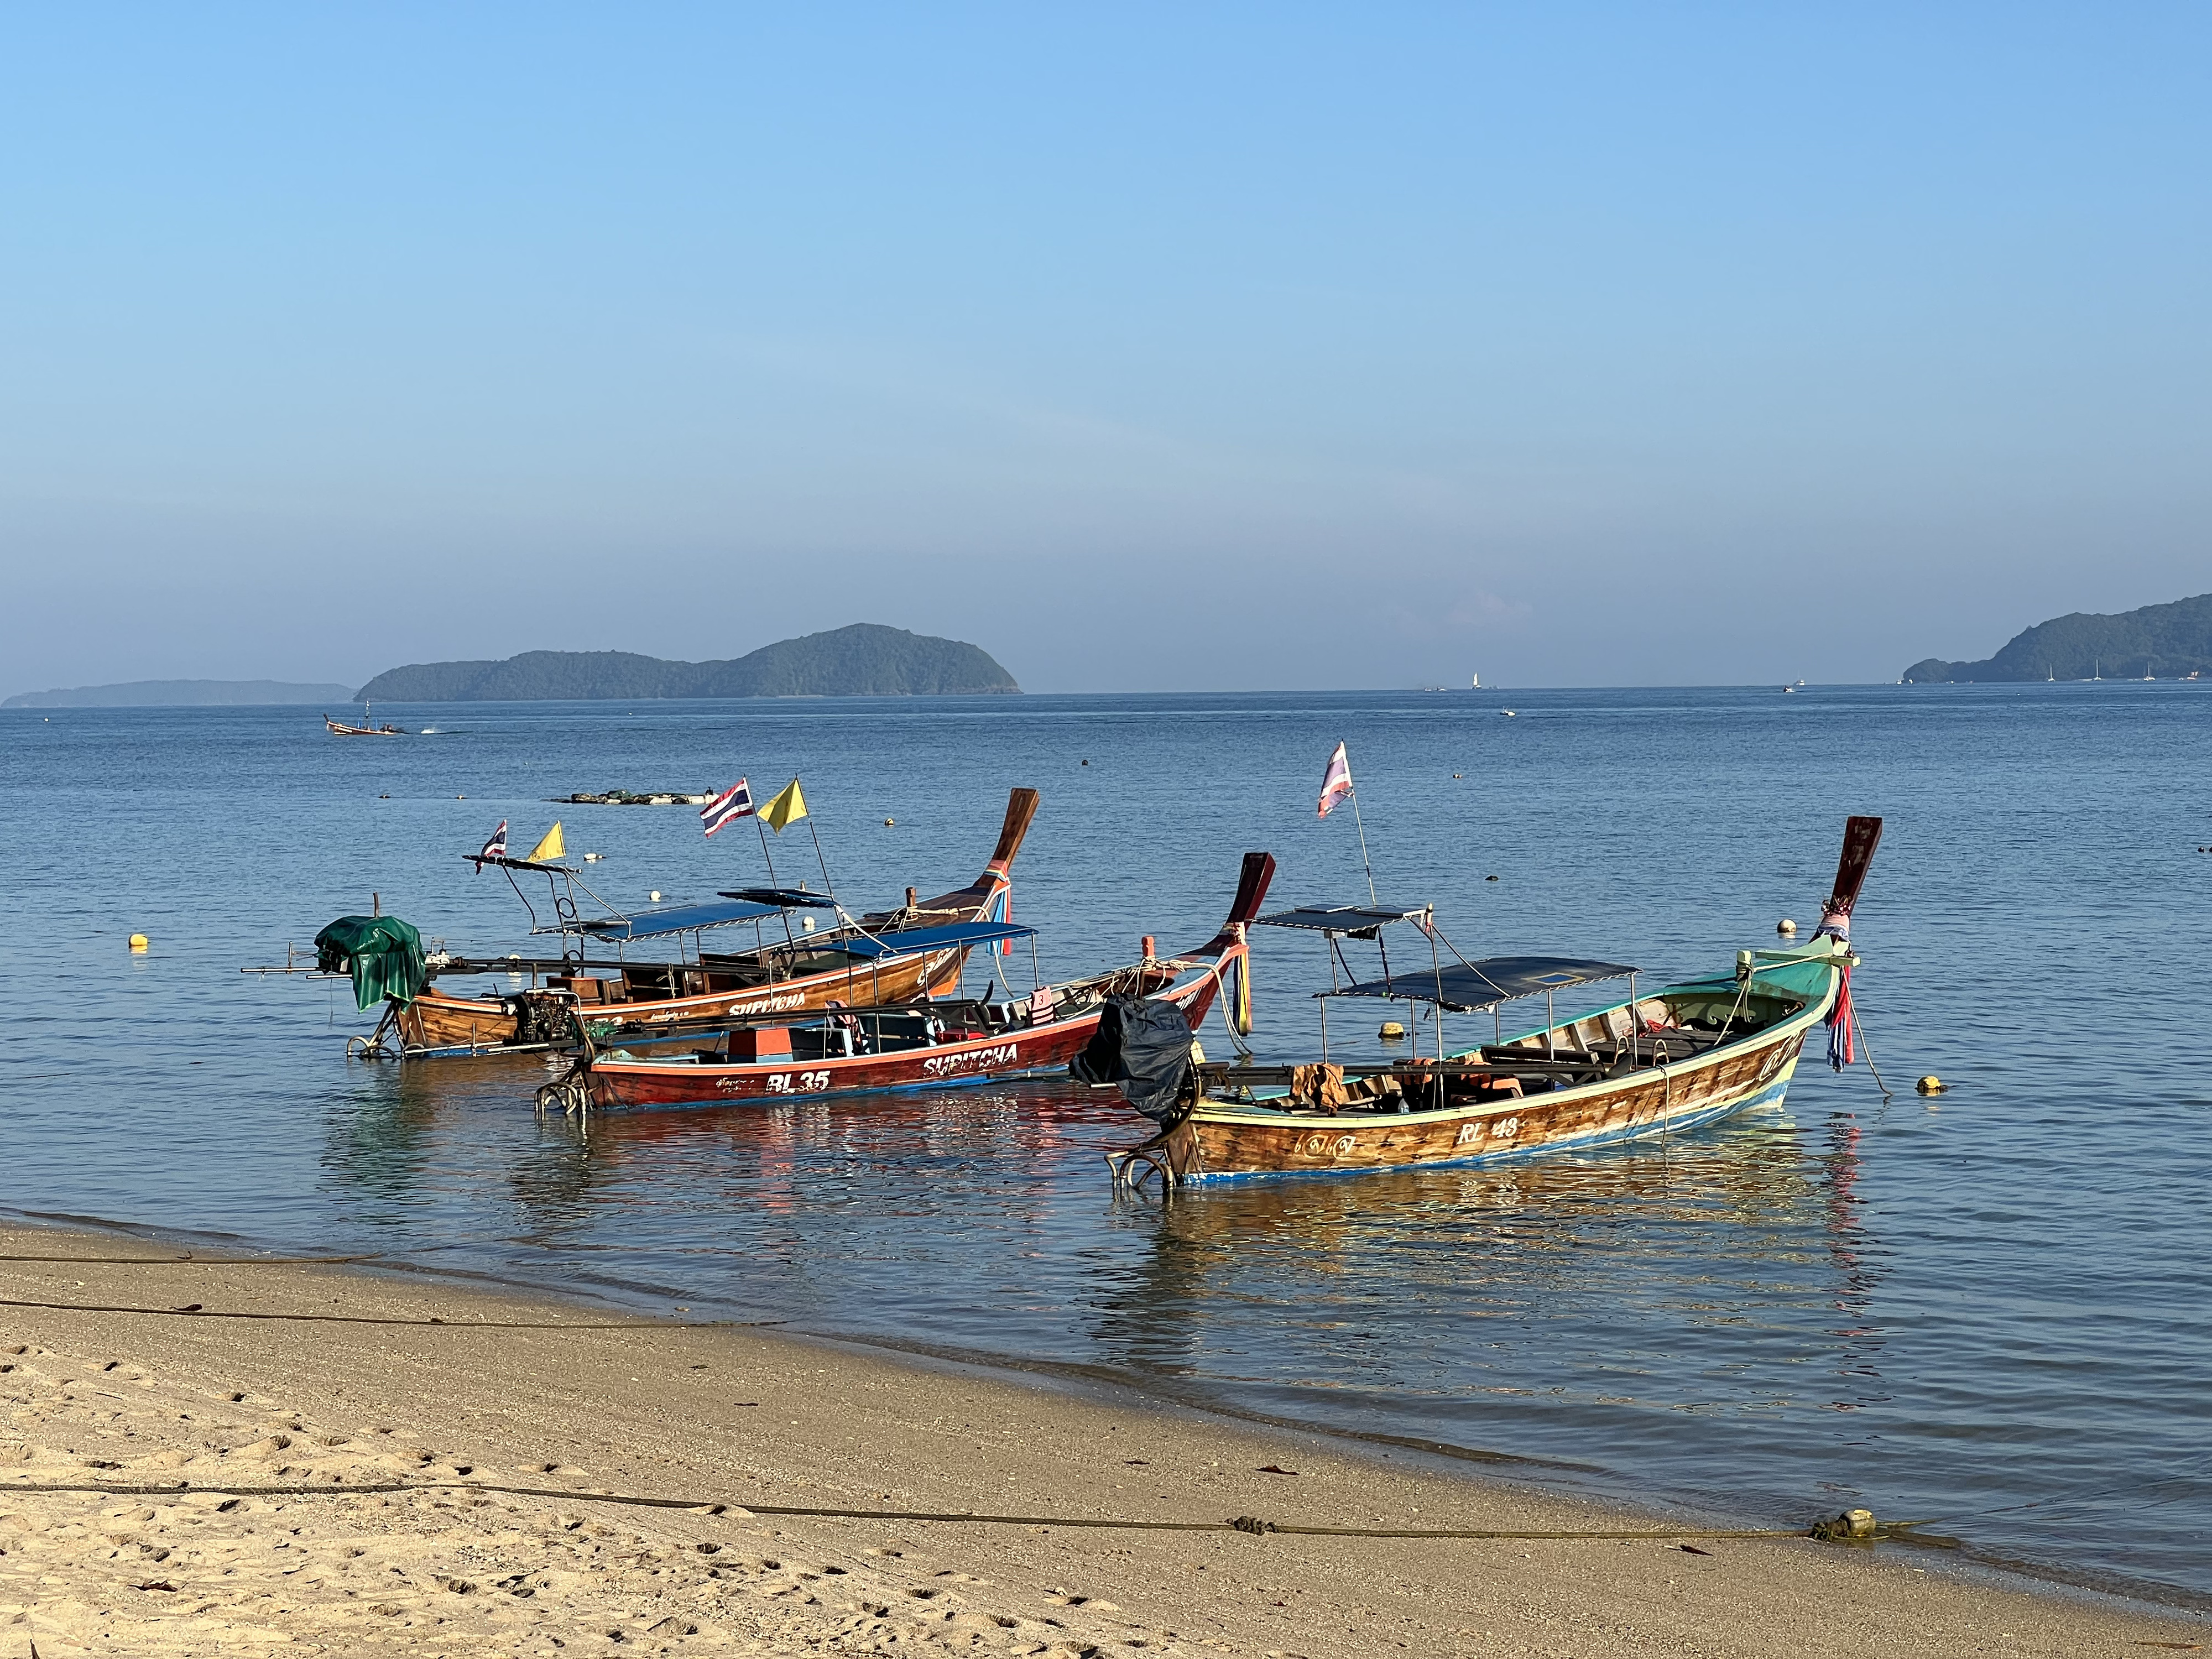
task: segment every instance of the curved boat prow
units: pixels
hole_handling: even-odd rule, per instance
[[[1010,879],[1011,866],[1024,842],[1041,802],[1038,790],[1025,787],[1016,787],[1011,791],[1000,836],[979,884],[994,876],[1002,879]]]
[[[1276,861],[1272,853],[1248,851],[1243,856],[1237,888],[1230,913],[1221,929],[1206,944],[1186,954],[1194,957],[1218,957],[1233,945],[1243,943],[1246,928],[1261,908],[1276,870]]]

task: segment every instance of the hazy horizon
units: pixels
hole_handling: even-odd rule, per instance
[[[1920,658],[1984,659],[2028,625],[2202,593],[2212,513],[2203,76],[2212,15],[2184,6],[1881,6],[1831,15],[1709,6],[1328,10],[837,7],[801,14],[403,5],[352,12],[245,4],[204,11],[80,8],[15,17],[0,180],[0,526],[14,623],[0,694],[166,678],[365,682],[398,664],[585,648],[704,660],[862,620],[980,644],[1031,691],[1540,685],[1882,684]]]

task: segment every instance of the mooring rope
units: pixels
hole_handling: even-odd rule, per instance
[[[729,1515],[1140,1530],[1389,1539],[1589,1540],[1709,1539],[1747,1540],[1839,1536],[1832,1522],[1799,1528],[1731,1528],[1705,1527],[1599,1529],[1415,1528],[1307,1525],[1244,1516],[1220,1521],[1176,1521],[1146,1518],[1007,1515],[964,1511],[928,1511],[785,1505],[523,1486],[468,1480],[419,1481],[392,1480],[312,1486],[66,1483],[15,1484],[0,1481],[0,1493],[88,1494],[136,1497],[210,1495],[240,1498],[353,1496],[418,1492],[460,1492]],[[1902,1537],[1913,1522],[1901,1522],[1857,1534],[1861,1538]]]
[[[782,1324],[784,1321],[695,1321],[552,1322],[472,1320],[251,1310],[210,1310],[198,1304],[170,1308],[123,1305],[67,1304],[0,1297],[0,1307],[75,1312],[90,1312],[205,1319],[286,1321],[386,1326],[432,1326],[457,1330],[490,1329],[581,1331],[615,1330],[661,1331],[726,1328],[753,1328]]]

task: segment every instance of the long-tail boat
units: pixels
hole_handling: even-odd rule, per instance
[[[1164,1186],[1255,1176],[1350,1173],[1498,1161],[1674,1134],[1784,1097],[1807,1036],[1825,1020],[1830,1028],[1830,1058],[1839,1066],[1853,1056],[1850,920],[1881,834],[1881,818],[1850,818],[1834,887],[1814,939],[1800,949],[1740,951],[1734,974],[1672,983],[1640,995],[1632,966],[1571,958],[1531,957],[1444,962],[1431,913],[1375,906],[1289,911],[1255,921],[1324,933],[1330,950],[1333,988],[1320,997],[1399,1000],[1443,1013],[1492,1013],[1495,1042],[1446,1054],[1379,1063],[1272,1067],[1184,1062],[1181,1076],[1146,1102],[1125,1092],[1161,1127],[1151,1141],[1108,1158],[1116,1186],[1136,1186],[1158,1174]],[[1429,965],[1335,983],[1344,938],[1378,938],[1384,927],[1416,921],[1431,939]],[[1556,1023],[1547,1011],[1556,992],[1613,978],[1630,981],[1626,1000]],[[1545,1024],[1507,1037],[1499,1011],[1507,1003],[1539,995],[1548,1002]]]
[[[342,736],[406,735],[403,729],[388,722],[381,726],[363,725],[356,726],[337,721],[325,715],[326,727],[330,734]],[[368,706],[365,705],[365,720],[374,717],[367,712]]]
[[[923,902],[909,888],[904,905],[850,918],[825,896],[799,890],[740,888],[706,902],[579,920],[572,892],[579,872],[556,862],[471,854],[472,863],[545,873],[555,887],[555,921],[532,930],[576,943],[625,945],[651,939],[690,939],[688,957],[677,961],[587,963],[578,955],[559,958],[431,959],[434,982],[413,1000],[394,1005],[391,1018],[407,1057],[434,1057],[545,1048],[568,1040],[570,1005],[601,1033],[649,1031],[824,1008],[831,1003],[883,1005],[957,991],[969,952],[1018,937],[1006,925],[1013,862],[1038,808],[1036,790],[1012,789],[997,843],[981,873],[966,886]],[[440,988],[434,977],[470,972],[531,975],[532,988],[463,998]],[[710,933],[746,923],[757,928],[752,949],[718,951],[707,947]],[[813,932],[812,913],[829,911],[836,925]],[[766,925],[781,920],[784,938],[769,939]],[[791,927],[793,914],[805,921],[806,932]]]
[[[1036,988],[1023,998],[936,1000],[899,1006],[833,1006],[807,1019],[752,1021],[718,1033],[695,1032],[607,1048],[580,1023],[580,1054],[569,1073],[539,1091],[539,1107],[658,1107],[715,1102],[811,1097],[979,1084],[1060,1072],[1097,1034],[1103,1015],[1135,1005],[1174,1027],[1186,1047],[1225,985],[1224,1017],[1240,1036],[1250,1029],[1246,928],[1262,903],[1275,866],[1271,854],[1247,854],[1229,917],[1211,940],[1178,957],[1152,955],[1111,971]],[[650,1058],[636,1048],[684,1049]]]

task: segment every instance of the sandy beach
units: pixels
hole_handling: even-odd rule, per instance
[[[0,1655],[240,1655],[276,1650],[481,1656],[603,1652],[1384,1655],[2136,1654],[2199,1648],[2212,1632],[2173,1616],[1962,1578],[1925,1550],[1859,1550],[1797,1539],[1414,1540],[1073,1527],[1085,1518],[1214,1523],[1242,1515],[1318,1526],[1595,1531],[1652,1527],[1653,1518],[1438,1471],[1425,1462],[1225,1424],[1132,1397],[1081,1396],[736,1328],[664,1322],[332,1264],[212,1258],[131,1237],[15,1228],[0,1233],[0,1374],[9,1414],[0,1450]],[[1024,1515],[1026,1524],[768,1516],[745,1505]]]

